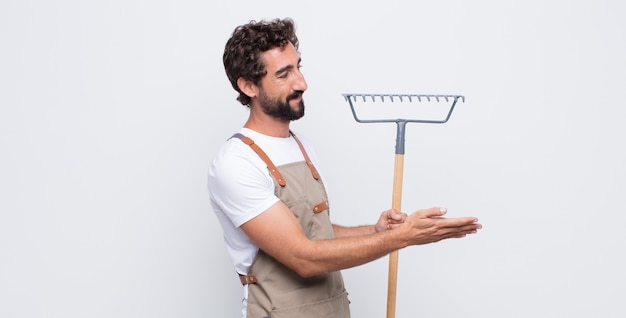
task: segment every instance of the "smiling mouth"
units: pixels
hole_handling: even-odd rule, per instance
[[[297,91],[291,94],[287,97],[287,101],[289,101],[293,99],[300,99],[302,97],[303,93],[302,91]]]

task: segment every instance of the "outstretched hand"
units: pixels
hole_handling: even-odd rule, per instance
[[[447,218],[443,216],[448,212],[446,208],[435,207],[433,208],[419,210],[409,215],[397,211],[393,209],[382,212],[375,226],[376,232],[379,232],[401,228],[409,232],[401,234],[407,241],[407,245],[418,245],[431,243],[450,238],[460,238],[470,234],[476,233],[482,226],[475,217]]]
[[[469,234],[473,234],[483,227],[478,223],[478,219],[473,217],[447,218],[443,217],[447,212],[446,208],[436,207],[417,211],[407,217],[402,228],[408,231],[408,245],[415,245],[431,243],[450,238],[459,238],[464,237]]]

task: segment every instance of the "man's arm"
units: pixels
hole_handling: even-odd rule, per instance
[[[407,216],[403,223],[394,225],[392,230],[357,236],[341,237],[328,240],[309,240],[294,215],[283,202],[279,201],[258,216],[243,224],[241,228],[258,247],[302,276],[307,277],[361,265],[382,257],[393,251],[412,245],[425,244],[438,241],[443,239],[463,237],[468,234],[474,233],[481,227],[476,218],[471,217],[461,218],[442,218],[446,211],[440,208],[433,208],[419,211]]]

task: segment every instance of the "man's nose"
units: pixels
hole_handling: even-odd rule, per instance
[[[299,91],[305,91],[308,87],[307,83],[302,72],[298,70],[295,81],[294,86],[294,90]]]

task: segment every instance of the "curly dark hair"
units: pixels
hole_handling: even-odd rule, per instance
[[[244,105],[249,106],[251,99],[240,90],[237,84],[237,80],[241,77],[250,81],[258,85],[267,72],[265,63],[261,58],[261,53],[277,47],[283,47],[291,42],[297,51],[299,43],[295,31],[295,24],[293,20],[289,18],[283,19],[275,19],[271,21],[261,21],[257,22],[253,20],[247,24],[238,26],[233,32],[232,37],[226,42],[223,58],[224,67],[229,80],[232,86],[239,94],[237,100]]]

